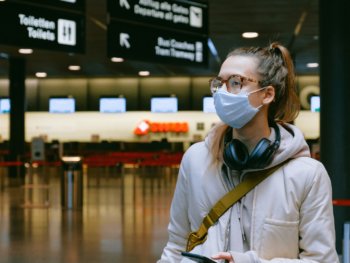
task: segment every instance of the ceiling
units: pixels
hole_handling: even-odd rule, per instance
[[[86,0],[86,54],[71,54],[35,49],[33,54],[26,55],[27,77],[34,77],[35,72],[44,71],[52,78],[71,77],[109,77],[136,76],[139,70],[149,70],[152,76],[205,76],[217,74],[220,64],[230,49],[241,46],[266,46],[272,41],[279,41],[290,49],[294,59],[297,75],[313,75],[318,74],[318,68],[307,68],[306,64],[310,62],[319,62],[318,23],[318,0],[246,0],[242,1],[232,0],[209,0],[209,37],[213,42],[218,54],[217,56],[210,54],[207,68],[158,64],[137,61],[126,61],[122,63],[113,63],[107,57],[106,42],[107,36],[106,27],[107,29],[106,1],[96,0]],[[17,51],[18,47],[12,47],[0,45],[0,51],[13,56],[20,56]],[[8,74],[8,61],[0,58],[0,77],[6,78]],[[259,33],[259,37],[252,39],[242,39],[241,34],[246,31],[255,31]],[[70,64],[81,64],[81,70],[77,72],[72,72],[67,69]]]

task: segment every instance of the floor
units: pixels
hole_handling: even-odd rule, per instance
[[[61,201],[61,178],[64,173],[57,167],[46,168],[40,167],[31,167],[26,169],[24,181],[17,178],[9,177],[6,169],[1,167],[0,174],[0,263],[83,262],[99,262],[148,263],[157,261],[167,240],[167,226],[169,218],[169,208],[176,181],[178,168],[148,169],[132,168],[84,168],[80,174],[83,179],[83,203],[80,210],[77,202],[74,209],[63,208],[68,204]]]

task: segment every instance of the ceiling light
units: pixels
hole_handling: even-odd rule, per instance
[[[113,62],[122,62],[125,60],[123,58],[117,57],[112,57],[111,60]]]
[[[259,34],[256,32],[244,32],[242,35],[243,38],[254,38],[258,37]]]
[[[139,76],[149,76],[150,74],[150,72],[148,71],[139,71],[138,75],[139,73]]]
[[[307,63],[307,67],[310,68],[316,68],[320,65],[317,63]]]
[[[19,53],[24,54],[32,54],[33,53],[33,49],[26,48],[22,48],[18,50]]]
[[[68,68],[69,70],[74,71],[78,71],[82,68],[78,65],[70,65]]]
[[[38,72],[34,75],[37,75],[35,76],[39,78],[43,78],[47,77],[47,73],[45,72]]]

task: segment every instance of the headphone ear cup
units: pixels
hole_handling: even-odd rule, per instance
[[[262,138],[255,147],[251,153],[249,157],[248,166],[253,169],[262,168],[266,166],[271,160],[271,159],[273,152],[273,148],[270,140],[266,138]]]
[[[227,143],[224,149],[223,156],[225,164],[230,168],[234,170],[241,170],[245,168],[249,159],[249,153],[245,145],[240,141],[234,138],[231,142]]]
[[[224,142],[225,144],[223,154],[223,158],[225,163],[229,168],[234,170],[255,169],[259,169],[264,168],[271,163],[272,160],[275,153],[279,147],[281,139],[281,136],[279,128],[277,124],[273,122],[271,126],[275,129],[276,135],[275,143],[271,143],[269,139],[265,138],[261,139],[250,154],[247,148],[242,142],[237,139],[232,139],[232,129],[226,133]]]

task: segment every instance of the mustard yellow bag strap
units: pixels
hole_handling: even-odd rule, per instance
[[[222,197],[214,206],[203,220],[199,228],[196,232],[191,232],[188,239],[186,251],[190,251],[196,246],[204,242],[206,239],[207,232],[210,226],[211,226],[232,206],[238,201],[246,194],[252,189],[266,178],[273,173],[282,166],[286,162],[284,162],[274,167],[270,168],[266,170],[251,172],[249,174],[244,181],[239,184],[232,190]]]

